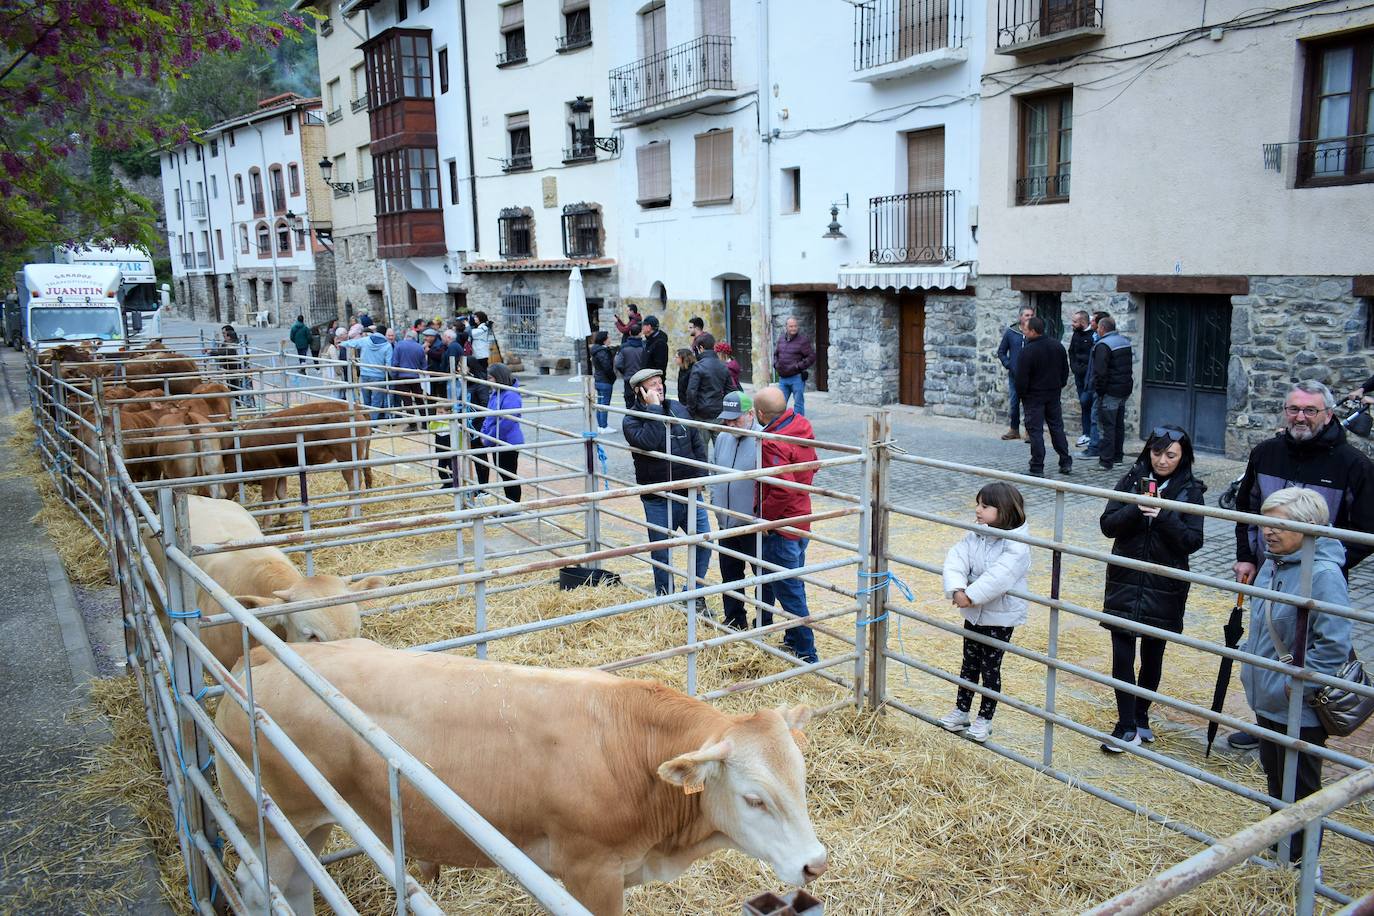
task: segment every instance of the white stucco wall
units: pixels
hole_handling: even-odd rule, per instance
[[[356,14],[346,17],[339,13],[340,0],[328,0],[317,7],[333,24],[332,32],[327,35],[317,32],[316,39],[323,107],[321,112],[327,116],[333,104],[340,109],[340,121],[325,124],[325,151],[332,161],[343,153],[346,169],[336,169],[330,180],[337,182],[348,182],[354,185],[352,193],[342,197],[332,197],[332,219],[334,234],[341,236],[375,229],[375,205],[372,190],[360,190],[357,186],[360,178],[373,178],[373,171],[370,153],[364,157],[360,177],[358,149],[367,147],[370,141],[368,114],[366,107],[354,112],[351,103],[354,97],[352,70],[364,63],[363,53],[358,47],[367,36],[367,17]],[[338,79],[338,100],[329,99],[329,84]],[[366,82],[364,74],[359,87],[359,95],[366,99]],[[318,172],[317,163],[307,163],[312,172]]]
[[[1023,58],[994,54],[995,35],[986,35],[986,78],[984,83],[981,229],[982,273],[1346,275],[1370,272],[1370,213],[1374,211],[1374,184],[1296,189],[1294,147],[1286,148],[1282,175],[1264,168],[1262,144],[1298,140],[1303,74],[1301,40],[1374,24],[1374,10],[1343,12],[1340,4],[1322,9],[1323,14],[1258,28],[1221,31],[1219,42],[1207,37],[1176,48],[1134,77],[1144,61],[1049,68],[1051,78],[1033,78],[1025,63],[1094,48],[1106,48],[1199,26],[1198,4],[1171,0],[1152,3],[1107,3],[1104,18],[1105,36],[1095,43]],[[1057,82],[1074,84],[1072,188],[1068,204],[1014,205],[1017,145],[1016,100],[1020,94],[1054,88]],[[1212,27],[1256,8],[1246,0],[1212,0],[1206,7],[1206,24]],[[1158,40],[1105,52],[1136,55],[1166,43]]]

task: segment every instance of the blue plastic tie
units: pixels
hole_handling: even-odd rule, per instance
[[[889,571],[871,572],[858,571],[858,577],[876,580],[871,585],[857,589],[858,595],[869,595],[885,589],[894,584],[898,590],[907,601],[914,601],[914,594],[909,586]],[[858,621],[858,626],[865,626],[886,620],[889,614],[886,610],[880,615],[870,619]]]
[[[608,460],[605,451],[599,442],[595,441],[599,434],[594,431],[583,431],[581,434],[583,438],[588,439],[593,441],[597,458],[600,462],[603,479],[604,489],[611,490],[611,484],[609,480]]]
[[[201,617],[201,611],[198,607],[188,611],[168,611],[167,613],[170,619],[191,619]]]

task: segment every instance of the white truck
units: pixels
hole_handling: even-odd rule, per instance
[[[117,267],[122,275],[120,297],[124,311],[129,319],[128,328],[132,336],[151,338],[161,337],[162,299],[158,289],[152,257],[144,248],[131,246],[115,246],[109,243],[91,242],[85,245],[54,247],[54,260],[61,264]]]
[[[22,325],[21,333],[25,344],[39,351],[67,343],[92,340],[98,341],[100,350],[117,350],[126,343],[125,322],[120,297],[122,274],[118,267],[99,265],[65,264],[27,264],[14,276],[18,298],[17,307]]]

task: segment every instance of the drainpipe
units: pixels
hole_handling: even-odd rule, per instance
[[[264,212],[269,221],[269,249],[271,256],[271,267],[273,282],[273,302],[277,326],[281,326],[280,284],[277,257],[276,222],[273,208],[269,207],[271,190],[270,174],[265,152],[265,143],[262,128],[254,123],[253,127],[258,136],[260,148],[260,160],[263,189]]]
[[[463,64],[464,97],[468,160],[470,179],[470,202],[473,238],[472,251],[480,252],[480,235],[473,132],[472,106],[466,9],[466,0],[460,0],[459,7]]]
[[[761,150],[759,157],[759,218],[760,256],[759,271],[762,332],[756,337],[764,345],[758,349],[753,368],[755,386],[767,385],[771,379],[772,327],[771,284],[771,147],[773,138],[771,132],[771,85],[769,79],[769,0],[757,0],[759,41],[758,58],[759,63],[758,88]]]
[[[207,231],[207,256],[210,271],[206,289],[209,294],[208,306],[217,306],[220,293],[217,282],[216,259],[214,242],[215,234],[215,225],[211,203],[211,183],[209,171],[209,148],[204,146],[201,157],[203,186],[205,193],[204,204],[206,209]],[[220,310],[216,307],[216,313]]]

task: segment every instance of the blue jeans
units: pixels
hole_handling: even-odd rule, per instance
[[[1095,452],[1099,449],[1100,441],[1100,427],[1098,421],[1096,407],[1097,397],[1095,391],[1087,390],[1082,393],[1080,400],[1085,416],[1085,425],[1088,426],[1089,443],[1088,450]]]
[[[385,409],[389,406],[389,393],[380,387],[386,383],[384,379],[375,379],[363,378],[359,380],[370,386],[378,386],[362,388],[363,400],[363,406],[370,408],[376,408],[380,410],[372,414],[373,419],[382,419],[386,417]]]
[[[1016,385],[1014,375],[1008,373],[1008,380],[1009,410],[1009,429],[1014,430],[1019,430],[1021,417],[1021,404]]]
[[[806,565],[805,555],[809,541],[806,537],[794,540],[773,532],[764,532],[762,547],[762,560],[784,568],[795,569]],[[788,578],[762,585],[761,601],[770,605],[775,604],[775,597],[783,610],[797,616],[809,616],[804,584],[800,578]],[[801,660],[811,662],[817,660],[813,632],[810,627],[798,626],[785,631],[783,645]],[[772,622],[772,615],[766,612],[761,615],[765,626]]]
[[[800,415],[805,415],[804,405],[805,401],[804,395],[805,383],[800,372],[798,374],[790,376],[780,377],[778,386],[783,392],[785,399],[790,397],[793,402],[793,410]]]
[[[597,403],[600,405],[609,405],[614,388],[614,383],[597,381],[594,383],[597,395]],[[596,411],[596,419],[598,428],[604,428],[608,426],[608,413],[605,411]]]
[[[688,529],[688,505],[656,494],[648,494],[640,497],[647,524],[686,533]],[[689,587],[695,588],[705,584],[705,577],[709,568],[711,551],[703,545],[697,545],[695,559],[695,571],[697,583]],[[656,595],[665,595],[672,593],[672,574],[668,569],[655,566],[653,572]],[[711,531],[705,504],[698,500],[696,514],[696,533]],[[652,560],[667,565],[670,561],[670,550],[651,551]],[[669,535],[651,528],[647,532],[650,541],[665,540]]]

